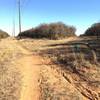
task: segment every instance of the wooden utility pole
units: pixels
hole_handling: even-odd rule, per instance
[[[15,19],[13,19],[13,27],[12,32],[12,36],[15,37]]]
[[[19,15],[19,35],[21,32],[21,5],[20,0],[18,2]]]

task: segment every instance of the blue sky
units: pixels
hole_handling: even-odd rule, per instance
[[[37,26],[42,23],[59,22],[63,22],[66,24],[75,26],[77,29],[77,30],[76,34],[78,35],[84,33],[84,31],[94,23],[100,21],[100,0],[21,0],[21,7],[22,15],[21,13],[22,25],[22,30],[30,29],[31,28]],[[10,33],[11,34],[12,34],[13,26],[13,20],[15,20],[15,22],[16,36],[18,33],[18,7],[17,9],[18,4],[18,0],[0,0],[0,29],[1,29]]]

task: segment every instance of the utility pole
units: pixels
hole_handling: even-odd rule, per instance
[[[19,15],[19,35],[21,32],[21,4],[20,0],[18,1],[18,5]]]
[[[13,27],[12,32],[12,36],[15,37],[15,20],[13,18]]]

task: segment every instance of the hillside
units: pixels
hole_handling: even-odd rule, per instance
[[[100,69],[100,45],[99,41],[94,38],[83,38],[71,37],[71,38],[59,40],[37,39],[24,39],[18,40],[10,38],[5,39],[0,42],[0,59],[0,70],[2,70],[0,74],[1,78],[0,79],[0,100],[53,100],[100,100]],[[89,46],[88,48],[87,44],[88,42]]]
[[[9,37],[8,33],[4,32],[5,31],[0,30],[0,39],[3,38]]]

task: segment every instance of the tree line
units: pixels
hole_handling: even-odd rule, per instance
[[[67,25],[61,22],[56,22],[58,23],[43,24],[40,25],[36,27],[29,30],[27,30],[23,32],[19,33],[17,37],[24,38],[41,38],[56,39],[60,39],[70,37],[76,36],[76,28],[73,26]],[[100,37],[100,22],[96,23],[95,23],[88,28],[81,36],[96,36]],[[3,38],[5,38],[9,36],[8,33],[1,30],[0,31],[0,39]]]
[[[64,23],[60,22],[56,23],[46,24],[42,24],[35,28],[33,28],[29,30],[23,32],[18,35],[19,37],[23,38],[27,37],[32,38],[44,38],[55,39],[59,39],[73,36],[77,36],[75,35],[76,29],[74,26],[65,25]]]

